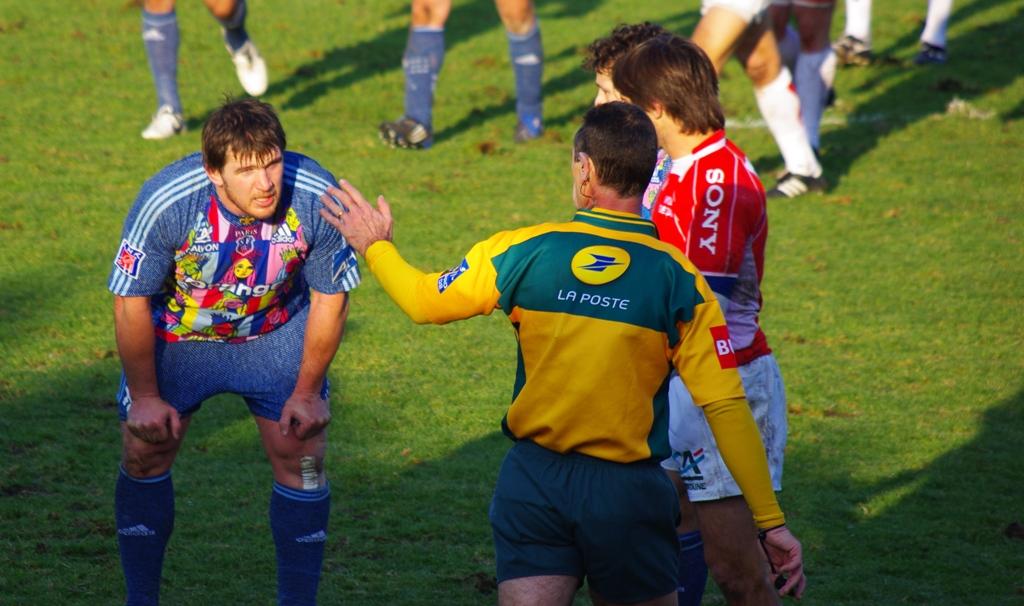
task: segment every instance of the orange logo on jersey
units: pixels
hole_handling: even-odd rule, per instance
[[[728,329],[726,325],[710,327],[710,331],[718,360],[722,369],[737,368],[737,360],[730,340]]]

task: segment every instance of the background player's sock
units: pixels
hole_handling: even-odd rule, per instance
[[[755,89],[755,96],[760,110],[781,152],[788,172],[803,176],[817,177],[821,175],[822,170],[808,141],[807,135],[800,117],[800,100],[793,87],[790,72],[783,66],[778,76],[769,84],[759,89]]]
[[[941,48],[945,48],[947,44],[946,33],[948,19],[951,13],[953,0],[929,0],[925,26],[920,39],[921,41]]]
[[[800,52],[800,43],[799,34],[792,25],[787,25],[783,37],[777,41],[781,60],[784,66],[789,69],[790,73],[794,71],[797,59]]]
[[[699,530],[678,535],[680,552],[679,567],[677,579],[677,598],[679,606],[700,606],[708,575],[708,569],[704,559],[703,544]]]
[[[270,501],[270,523],[276,548],[278,572],[278,603],[282,606],[315,606],[325,544],[327,537],[326,531],[330,507],[329,486],[311,491],[290,488],[275,482]]]
[[[179,41],[179,32],[176,13],[173,9],[168,13],[152,13],[142,10],[142,36],[157,95],[157,107],[170,106],[175,113],[182,113],[182,108],[178,92],[177,77],[177,61]]]
[[[170,472],[154,478],[132,478],[121,468],[115,490],[115,516],[121,562],[125,577],[127,592],[126,606],[156,606],[158,602],[160,581],[164,551],[174,526],[174,491]]]
[[[235,7],[231,15],[225,19],[217,19],[223,29],[223,33],[225,42],[232,52],[238,51],[245,43],[249,38],[244,26],[247,12],[246,0],[237,0]]]
[[[424,126],[432,133],[432,107],[437,78],[444,60],[445,49],[444,28],[426,27],[413,27],[410,32],[402,63],[405,79],[405,116],[411,118]]]
[[[531,136],[538,136],[542,130],[542,93],[543,51],[539,24],[535,21],[530,31],[524,35],[517,35],[507,31],[510,58],[515,76],[516,90],[516,111],[519,122],[525,127]]]
[[[871,16],[872,0],[846,0],[845,7],[845,35],[851,36],[861,41],[870,46],[871,36],[871,31],[870,24]]]
[[[826,47],[814,52],[801,52],[798,57],[795,78],[796,91],[799,97],[802,118],[810,145],[816,150],[819,146],[819,126],[824,109],[827,92],[827,88],[822,76],[822,66],[832,51],[830,47]]]

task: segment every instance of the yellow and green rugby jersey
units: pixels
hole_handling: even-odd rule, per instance
[[[392,297],[417,322],[444,323],[502,309],[512,321],[518,340],[518,365],[512,402],[503,421],[503,430],[514,439],[528,439],[558,453],[573,451],[622,463],[669,456],[667,388],[670,371],[676,367],[698,405],[745,397],[726,336],[723,347],[724,318],[711,291],[697,270],[675,247],[658,241],[652,223],[635,215],[602,210],[578,211],[571,222],[540,225],[499,233],[473,246],[462,262],[444,273],[424,274],[404,263],[390,242],[377,242],[366,252],[369,265]]]

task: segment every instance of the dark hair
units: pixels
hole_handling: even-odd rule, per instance
[[[218,170],[224,167],[229,150],[239,157],[261,157],[268,156],[277,148],[284,152],[286,145],[286,137],[282,126],[272,106],[255,99],[229,100],[211,115],[204,126],[202,134],[202,152],[204,165]]]
[[[656,37],[641,44],[629,52],[615,63],[612,78],[615,88],[628,99],[646,110],[650,110],[655,103],[662,105],[670,116],[682,124],[685,133],[698,133],[714,131],[724,127],[724,114],[718,98],[718,81],[714,67],[703,50],[689,40],[670,34]]]
[[[645,41],[655,37],[669,32],[660,25],[645,21],[638,24],[619,24],[612,31],[610,35],[593,41],[586,49],[586,55],[583,62],[583,68],[596,73],[610,70],[617,60],[633,48]]]
[[[574,158],[580,153],[586,153],[594,163],[599,183],[614,190],[622,197],[639,196],[647,186],[656,164],[658,151],[657,136],[653,123],[641,109],[635,105],[619,102],[611,102],[591,108],[584,116],[583,124],[574,136]]]

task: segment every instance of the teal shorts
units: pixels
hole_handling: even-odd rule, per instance
[[[576,453],[561,455],[528,441],[518,441],[506,456],[500,470],[489,514],[495,542],[498,582],[530,576],[563,575],[587,580],[591,589],[608,601],[626,603],[645,601],[674,592],[677,586],[678,546],[675,528],[679,518],[678,493],[656,461],[621,464]]]

